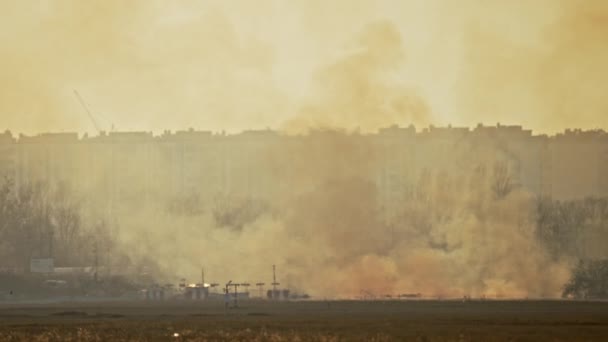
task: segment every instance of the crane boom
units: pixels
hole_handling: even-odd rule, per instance
[[[92,114],[86,105],[84,101],[78,92],[74,89],[74,93],[76,97],[80,103],[87,113],[91,121],[97,132],[98,133],[102,132],[101,131],[97,123]]]

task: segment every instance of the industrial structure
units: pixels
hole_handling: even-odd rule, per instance
[[[175,299],[192,301],[207,300],[219,300],[223,299],[227,307],[238,307],[239,301],[253,299],[260,300],[264,299],[273,300],[290,300],[290,290],[286,288],[282,289],[277,288],[281,284],[277,282],[276,273],[276,265],[272,265],[273,275],[272,289],[268,290],[266,298],[262,294],[262,290],[265,283],[260,282],[256,283],[259,291],[257,297],[249,292],[250,283],[246,282],[241,283],[230,280],[223,286],[222,293],[213,290],[220,284],[216,283],[205,283],[204,278],[204,270],[202,273],[202,283],[188,283],[185,278],[181,279],[176,287],[170,283],[163,285],[153,284],[141,290],[142,298],[154,301],[163,301],[169,299]],[[307,299],[310,297],[306,296],[297,296],[296,299]]]

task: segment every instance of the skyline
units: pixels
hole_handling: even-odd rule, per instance
[[[601,137],[608,137],[608,131],[602,128],[588,129],[573,127],[567,128],[550,134],[537,132],[527,127],[516,124],[505,124],[501,123],[491,124],[479,123],[473,126],[454,126],[450,124],[439,126],[431,124],[427,126],[418,127],[413,124],[405,125],[394,124],[381,127],[373,131],[361,131],[358,127],[351,129],[340,127],[313,127],[300,132],[293,132],[267,127],[259,129],[251,128],[230,132],[223,130],[218,131],[189,127],[182,129],[165,129],[157,131],[135,130],[101,130],[92,134],[85,130],[79,131],[43,131],[27,134],[23,132],[15,132],[8,128],[0,131],[0,135],[11,138],[18,142],[21,137],[25,139],[58,135],[69,136],[79,140],[109,137],[113,134],[134,134],[143,135],[153,138],[160,138],[192,133],[213,137],[224,137],[237,136],[252,133],[270,133],[287,137],[306,137],[316,133],[322,133],[326,132],[339,134],[369,136],[382,134],[395,129],[401,130],[418,135],[427,134],[437,131],[451,130],[469,133],[473,133],[481,129],[492,129],[513,130],[523,132],[526,137],[535,137],[554,138],[569,135],[593,135]]]

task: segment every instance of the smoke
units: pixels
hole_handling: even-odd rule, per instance
[[[397,27],[389,21],[380,21],[368,24],[357,36],[349,50],[336,61],[324,66],[316,73],[314,81],[315,88],[310,103],[306,103],[295,118],[288,121],[285,128],[289,131],[300,131],[312,128],[346,128],[351,129],[360,128],[366,131],[373,131],[392,124],[420,124],[425,125],[431,123],[430,110],[424,100],[395,77],[405,61],[405,50],[401,35]]]
[[[534,200],[520,189],[500,198],[492,193],[491,172],[479,173],[473,159],[445,159],[428,152],[435,161],[428,172],[410,175],[401,197],[392,199],[392,211],[380,207],[377,165],[382,162],[375,143],[363,134],[394,123],[473,125],[480,121],[515,122],[545,133],[571,126],[587,128],[606,127],[608,103],[603,93],[608,71],[606,66],[607,6],[603,1],[463,2],[331,1],[255,2],[195,2],[116,1],[66,2],[2,2],[0,29],[0,124],[17,131],[67,130],[94,131],[71,90],[79,90],[104,129],[163,130],[194,126],[206,129],[236,131],[249,128],[278,127],[289,133],[312,132],[256,154],[279,185],[263,202],[271,209],[252,215],[246,214],[237,228],[218,225],[214,201],[203,199],[194,213],[176,213],[166,209],[173,195],[153,190],[146,203],[135,193],[111,213],[120,228],[120,240],[134,263],[151,258],[167,278],[185,276],[195,280],[204,265],[211,280],[256,281],[270,279],[270,265],[277,263],[283,285],[330,297],[407,292],[419,292],[431,296],[498,295],[513,297],[558,295],[568,275],[564,263],[550,259],[534,237]],[[128,184],[142,184],[144,177],[132,167]],[[452,155],[465,156],[478,152],[473,146],[463,146]],[[385,146],[385,153],[401,154]]]
[[[603,81],[608,75],[608,68],[604,62],[608,54],[608,47],[603,39],[608,32],[608,5],[603,1],[591,1],[579,2],[566,1],[541,1],[532,3],[512,2],[486,2],[476,7],[475,20],[460,11],[461,17],[470,19],[463,33],[465,60],[459,79],[458,96],[455,107],[461,109],[465,120],[478,119],[524,123],[535,130],[543,132],[556,132],[568,127],[579,127],[589,129],[606,128],[607,122],[608,101],[601,94],[604,88]]]
[[[383,217],[385,213],[377,204],[378,189],[365,178],[336,179],[319,184],[316,189],[298,196],[296,201],[289,204],[289,216],[283,223],[302,245],[309,246],[313,254],[295,254],[298,250],[289,250],[283,261],[285,273],[290,274],[295,283],[318,295],[354,297],[369,294],[422,293],[427,296],[457,296],[551,297],[558,296],[568,274],[566,264],[552,260],[535,238],[534,200],[524,193],[515,192],[502,199],[493,199],[489,185],[491,177],[481,178],[469,170],[463,170],[477,187],[462,186],[459,177],[436,173],[430,176],[429,182],[419,181],[415,186],[417,195],[407,196],[398,205],[397,214],[387,220]]]
[[[501,154],[490,147],[480,150],[466,143],[454,148],[445,164],[433,163],[434,167],[409,177],[399,195],[386,202],[376,179],[382,160],[369,136],[332,131],[313,131],[309,136],[285,138],[257,151],[274,170],[273,182],[260,197],[241,194],[245,190],[237,188],[219,199],[205,199],[206,193],[200,193],[201,198],[174,202],[168,194],[158,193],[147,202],[122,201],[114,215],[120,228],[120,240],[135,264],[142,262],[160,266],[157,275],[171,281],[184,277],[198,282],[201,267],[205,267],[207,282],[271,282],[271,264],[277,264],[280,285],[318,297],[345,298],[385,294],[418,293],[431,297],[487,296],[495,298],[558,297],[569,275],[567,258],[553,258],[536,237],[536,199],[522,189],[515,188],[505,191],[494,186],[505,175],[495,169]],[[480,156],[461,163],[454,162],[474,151]],[[266,175],[255,175],[263,185]]]
[[[24,1],[0,4],[3,15],[0,38],[0,77],[2,125],[14,131],[32,133],[47,130],[95,131],[71,91],[79,90],[104,129],[156,131],[192,127],[233,132],[248,128],[282,127],[290,131],[306,131],[307,126],[353,128],[370,131],[388,123],[475,125],[479,122],[515,122],[541,132],[553,132],[568,127],[594,128],[606,126],[606,105],[602,82],[606,77],[606,4],[602,1],[487,1],[482,4],[470,0],[458,5],[439,1],[331,1],[258,2],[255,7],[244,2],[186,1],[175,4],[152,1],[96,1],[84,3],[70,0],[58,2]]]
[[[271,115],[285,106],[285,95],[275,86],[270,66],[273,62],[273,50],[260,40],[239,32],[223,10],[201,2],[184,2],[184,7],[160,2],[136,1],[125,3],[118,1],[96,1],[88,3],[69,0],[42,4],[37,2],[5,3],[0,5],[4,19],[0,25],[0,57],[2,66],[0,110],[4,127],[26,133],[69,130],[95,132],[91,122],[73,94],[73,88],[81,93],[103,130],[161,130],[200,126],[216,130],[240,130],[251,127],[257,122],[276,127],[277,121]]]
[[[116,73],[123,72],[132,55],[128,47],[128,33],[137,13],[135,2],[118,7],[118,2],[112,1],[86,4],[76,1],[55,2],[38,2],[2,3],[0,9],[4,15],[0,27],[2,31],[0,52],[2,67],[0,110],[6,128],[29,132],[49,130],[74,130],[81,131],[89,128],[90,123],[73,97],[71,87],[78,88],[85,82],[97,82],[110,68]]]

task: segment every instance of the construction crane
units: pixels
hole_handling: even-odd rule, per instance
[[[80,103],[87,113],[92,123],[98,134],[101,132],[101,131],[94,117],[88,108],[86,104],[78,92],[74,89],[74,93],[76,97]]]

